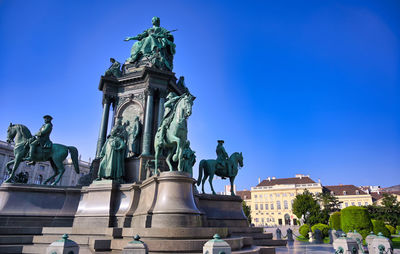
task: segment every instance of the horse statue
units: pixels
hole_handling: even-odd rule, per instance
[[[188,131],[187,126],[187,121],[188,117],[192,114],[192,107],[195,97],[189,93],[186,93],[180,96],[182,97],[175,103],[174,109],[171,113],[171,122],[165,127],[163,123],[157,131],[155,138],[154,144],[155,152],[155,175],[158,171],[158,160],[160,155],[163,151],[167,151],[166,163],[171,171],[175,170],[174,169],[171,162],[171,156],[173,162],[178,162],[177,169],[179,171],[184,171],[183,154],[184,150],[187,146],[187,135]]]
[[[61,179],[63,175],[65,170],[63,163],[63,161],[68,157],[68,151],[71,155],[71,157],[76,173],[79,174],[78,152],[77,148],[71,146],[67,146],[60,144],[53,144],[49,152],[50,153],[40,153],[41,148],[38,146],[38,153],[34,154],[33,161],[37,162],[40,161],[49,161],[54,171],[54,175],[48,178],[43,184],[47,184],[51,180],[56,179],[51,185],[56,185]],[[10,183],[14,177],[15,173],[19,166],[21,162],[26,161],[24,159],[27,155],[29,151],[29,142],[32,137],[30,130],[25,126],[21,124],[14,124],[10,123],[7,132],[7,142],[10,143],[15,140],[14,153],[15,158],[6,164],[6,168],[10,176],[6,179],[5,183]],[[13,165],[12,169],[9,168]],[[44,154],[41,157],[40,154]]]
[[[243,158],[242,153],[235,152],[229,157],[228,162],[232,168],[232,175],[227,175],[227,169],[216,169],[217,160],[201,160],[199,164],[199,174],[197,182],[198,187],[202,182],[202,192],[204,195],[204,184],[207,178],[209,178],[208,180],[213,194],[216,194],[213,188],[212,182],[214,175],[219,176],[223,178],[229,177],[231,186],[231,196],[235,196],[233,189],[234,181],[237,174],[239,168],[243,167]],[[204,171],[204,177],[202,176]]]

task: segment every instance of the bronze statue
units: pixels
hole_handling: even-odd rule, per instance
[[[74,168],[77,174],[79,174],[78,151],[74,146],[67,146],[60,144],[52,144],[49,138],[52,128],[51,117],[47,115],[45,117],[45,123],[36,135],[36,138],[32,138],[32,134],[27,127],[21,124],[10,124],[7,131],[7,142],[15,141],[14,152],[15,158],[6,164],[6,168],[10,176],[5,182],[12,182],[16,171],[18,168],[19,164],[27,159],[34,162],[43,161],[49,161],[55,173],[43,182],[44,185],[54,180],[52,185],[56,185],[61,179],[65,170],[63,162],[70,153]],[[28,145],[31,140],[37,144],[35,145]],[[30,157],[25,158],[29,151],[30,149]],[[12,169],[9,168],[13,165]]]
[[[231,166],[228,161],[229,157],[226,151],[225,150],[224,145],[223,147],[224,141],[222,140],[217,140],[218,144],[216,150],[217,157],[216,162],[217,160],[216,167],[218,169],[227,169],[227,174],[230,175],[232,174]],[[224,176],[223,179],[225,179]]]
[[[29,161],[28,164],[34,164],[33,158],[33,154],[37,151],[36,147],[40,145],[43,153],[48,153],[52,146],[52,142],[50,140],[50,135],[52,131],[53,126],[51,122],[52,118],[53,119],[50,115],[46,115],[43,117],[45,122],[37,133],[29,140],[30,146],[29,155],[23,160]]]
[[[175,51],[174,36],[170,33],[174,31],[169,31],[164,28],[160,27],[160,17],[153,17],[152,20],[153,27],[150,28],[138,35],[133,37],[127,37],[124,41],[137,40],[132,47],[131,52],[131,56],[127,60],[127,62],[132,63],[139,63],[142,59],[146,59],[154,66],[160,69],[172,71],[173,67],[173,58]]]
[[[131,130],[130,143],[129,141],[130,147],[130,154],[133,156],[138,156],[140,153],[140,142],[141,126],[140,119],[139,121],[139,116],[136,116]]]
[[[110,58],[111,65],[106,71],[104,76],[109,76],[120,77],[122,75],[121,68],[121,64],[113,58]]]

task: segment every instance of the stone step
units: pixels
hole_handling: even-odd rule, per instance
[[[137,234],[143,238],[153,238],[174,239],[208,239],[206,238],[212,239],[213,235],[218,234],[223,238],[228,236],[228,228],[206,228],[122,228],[122,237],[133,237]]]
[[[22,253],[23,245],[0,245],[0,253],[5,254],[18,254]]]
[[[149,252],[174,252],[178,253],[187,252],[201,252],[205,243],[212,238],[202,239],[185,239],[181,240],[163,239],[159,239],[141,238],[141,241],[145,242],[149,248]],[[243,243],[249,244],[252,240],[248,238],[238,237],[234,237],[222,239],[225,241],[231,246],[232,250],[238,250],[242,249],[245,244]],[[111,243],[111,250],[122,250],[132,239],[114,239]]]
[[[41,234],[42,230],[42,228],[40,227],[0,227],[0,235],[37,235]]]
[[[43,234],[48,234],[61,235],[65,234],[74,235],[103,235],[117,237],[117,238],[122,237],[122,228],[92,228],[62,227],[44,227],[42,231]]]
[[[113,238],[109,236],[99,236],[79,235],[69,235],[69,239],[76,242],[77,244],[82,245],[94,246],[95,242],[96,241],[105,240],[109,241]],[[33,241],[34,244],[50,244],[56,240],[60,240],[62,235],[44,235],[40,236],[34,236]]]
[[[273,234],[271,233],[235,233],[231,235],[234,236],[240,236],[251,237],[256,240],[257,239],[271,239],[273,238]]]
[[[229,227],[229,231],[231,234],[236,233],[263,233],[263,229],[264,230],[262,227]]]
[[[282,240],[264,239],[254,239],[253,241],[254,245],[261,246],[286,246],[287,242],[287,240]]]
[[[47,247],[50,245],[48,244],[36,244],[32,245],[24,245],[23,248],[22,253],[27,254],[42,254],[46,253]],[[115,253],[109,252],[94,252],[87,246],[81,246],[80,244],[79,254],[92,254],[96,253],[97,254],[110,253],[114,254]]]
[[[276,252],[274,247],[271,247],[259,246],[260,248],[260,252],[258,253],[263,254],[275,254]]]
[[[6,245],[25,244],[31,244],[34,237],[35,236],[29,235],[0,235],[0,245]]]

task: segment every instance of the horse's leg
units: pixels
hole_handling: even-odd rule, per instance
[[[154,174],[155,176],[158,172],[158,162],[159,150],[160,150],[159,146],[156,146],[155,153],[155,163]]]
[[[172,153],[170,152],[169,152],[166,158],[166,162],[171,172],[172,170],[173,172],[173,167],[171,163],[171,157]]]
[[[205,182],[208,176],[208,174],[204,169],[204,175],[202,181],[202,193],[205,194],[204,187]]]
[[[58,175],[56,179],[51,185],[53,185],[53,186],[58,184],[65,171],[65,170],[64,166],[62,162],[64,160],[55,160],[54,162],[58,169]]]
[[[208,179],[212,192],[213,195],[216,195],[215,191],[214,191],[212,182],[214,175],[212,172],[209,177],[209,181]]]
[[[228,179],[230,179],[231,191],[231,195],[234,196],[235,196],[235,194],[233,188],[234,184],[235,176],[233,176]]]
[[[54,179],[57,175],[58,169],[57,171],[57,167],[56,165],[52,159],[49,160],[52,168],[54,172],[55,173],[43,182],[43,185],[46,185],[49,181]]]
[[[14,163],[15,161],[15,159],[10,160],[8,163],[7,161],[6,168],[9,175],[10,175],[12,171],[12,169],[10,169],[10,165]]]
[[[21,157],[18,153],[15,158],[16,159],[12,160],[6,164],[6,166],[8,170],[9,176],[4,182],[9,183],[11,182],[14,177],[15,173],[18,168],[20,163],[22,160],[22,155]],[[11,173],[9,167],[13,162],[14,164],[12,168]]]

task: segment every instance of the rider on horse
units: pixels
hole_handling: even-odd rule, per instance
[[[222,170],[227,169],[227,176],[231,176],[232,175],[232,171],[231,166],[228,160],[229,158],[229,157],[223,145],[224,141],[222,140],[217,140],[218,144],[216,150],[217,157],[216,162],[217,160],[216,167],[216,168]],[[223,178],[224,180],[224,177]]]
[[[43,153],[49,151],[50,151],[51,147],[52,147],[52,143],[49,138],[53,127],[51,120],[53,119],[50,115],[46,115],[43,117],[45,122],[40,129],[38,133],[36,133],[34,137],[29,141],[30,145],[29,156],[24,160],[31,161],[27,164],[34,164],[34,158],[33,154],[36,152],[36,148],[39,144],[43,150]]]
[[[181,96],[176,95],[174,92],[170,92],[167,96],[166,99],[167,99],[165,103],[164,104],[164,113],[162,122],[159,128],[161,128],[161,136],[164,140],[165,136],[165,133],[172,119],[173,115],[173,111],[176,104],[181,97]]]

